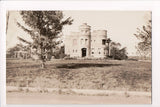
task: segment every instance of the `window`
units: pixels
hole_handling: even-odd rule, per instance
[[[76,53],[77,51],[78,50],[73,50],[73,53]]]
[[[77,45],[77,40],[75,39],[73,39],[73,45]]]
[[[104,49],[104,55],[106,55],[106,49]]]
[[[85,39],[85,44],[87,44],[88,39]]]
[[[83,39],[82,38],[80,42],[81,42],[82,45],[83,43]]]
[[[102,39],[102,45],[105,45],[106,44],[106,40],[104,39]]]
[[[87,44],[88,39],[85,39],[85,44]]]
[[[94,48],[91,48],[92,52],[93,55],[94,53]]]
[[[84,34],[88,33],[88,30],[81,30],[81,33]]]
[[[101,54],[101,48],[98,48],[98,53]]]

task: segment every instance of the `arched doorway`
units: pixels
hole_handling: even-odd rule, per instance
[[[83,48],[81,49],[82,53],[82,57],[85,57],[87,52],[87,49],[85,48]]]

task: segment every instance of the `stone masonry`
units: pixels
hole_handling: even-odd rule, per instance
[[[106,46],[107,34],[107,30],[93,30],[95,31],[91,32],[91,26],[87,25],[87,23],[83,23],[79,28],[80,31],[78,32],[71,32],[70,35],[66,35],[65,38],[65,54],[71,56],[69,57],[83,58],[81,57],[88,58],[102,58],[106,57],[107,53]]]

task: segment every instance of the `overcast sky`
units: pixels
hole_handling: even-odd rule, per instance
[[[64,27],[63,32],[64,36],[68,34],[72,31],[78,32],[79,31],[79,27],[82,23],[86,23],[91,26],[91,30],[107,30],[108,34],[107,35],[108,38],[111,38],[112,41],[119,42],[122,46],[123,47],[127,47],[128,56],[129,55],[136,55],[136,51],[135,46],[137,45],[138,41],[133,34],[136,33],[136,29],[137,27],[140,28],[147,23],[147,20],[151,19],[151,15],[149,11],[64,11],[65,18],[71,16],[74,20],[73,24],[69,26],[68,25]],[[24,31],[17,27],[16,23],[14,22],[18,21],[22,23],[22,18],[21,20],[19,13],[14,11],[15,12],[10,12],[10,16],[8,29],[7,36],[7,48],[9,48],[13,46],[18,43],[17,36],[24,37],[22,38],[29,39],[29,37]]]

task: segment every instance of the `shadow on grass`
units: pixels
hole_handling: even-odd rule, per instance
[[[83,68],[92,67],[106,67],[115,66],[119,66],[122,64],[100,64],[86,63],[73,63],[69,64],[63,64],[55,66],[58,68],[62,68],[73,69]]]
[[[34,65],[36,64],[32,65],[24,65],[16,64],[18,65],[13,66],[15,65],[9,66],[7,66],[7,69],[13,69],[26,68],[41,68],[41,65],[40,64]]]

